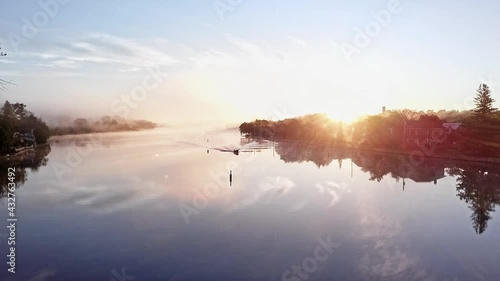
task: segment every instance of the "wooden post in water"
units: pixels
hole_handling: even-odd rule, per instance
[[[351,155],[351,160],[350,158],[351,162],[351,179],[353,176],[353,167],[352,154]]]

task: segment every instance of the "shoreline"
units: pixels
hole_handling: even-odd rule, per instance
[[[441,154],[437,153],[427,154],[419,150],[417,151],[408,152],[404,151],[387,149],[373,148],[367,148],[345,147],[350,149],[374,152],[378,152],[390,154],[394,154],[408,156],[414,155],[416,152],[420,156],[427,158],[432,158],[452,160],[473,162],[490,163],[500,164],[500,158],[488,157],[481,157],[464,155],[448,154]]]
[[[37,152],[37,150],[42,150],[47,148],[48,146],[50,149],[50,144],[48,143],[42,143],[44,144],[39,144],[36,146],[32,146],[25,148],[18,148],[16,152],[2,154],[1,152],[0,155],[0,161],[5,161],[12,160],[9,158],[17,157],[30,152]]]
[[[425,153],[424,151],[420,150],[405,151],[392,149],[378,148],[372,148],[356,147],[348,144],[344,145],[339,145],[334,144],[327,147],[336,148],[354,150],[360,151],[375,152],[389,154],[402,155],[407,156],[416,155],[421,156],[425,158],[433,158],[451,160],[464,161],[485,163],[489,163],[500,164],[500,158],[494,157],[482,157],[465,155],[455,154],[431,153]],[[297,140],[285,140],[287,139],[275,140],[270,139],[267,141],[277,142],[275,143],[284,142],[299,142],[310,145],[315,145],[315,143]]]
[[[87,135],[91,135],[113,133],[129,133],[146,131],[151,130],[153,130],[164,127],[158,126],[154,128],[149,128],[134,130],[127,130],[107,131],[101,131],[89,132],[81,133],[65,134],[61,134],[51,135],[48,140],[48,142],[53,139],[55,138],[62,137],[74,137]]]

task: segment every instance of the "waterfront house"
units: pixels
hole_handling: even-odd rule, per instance
[[[425,146],[427,148],[442,148],[446,147],[450,148],[453,147],[461,133],[463,133],[465,129],[462,123],[446,123],[436,119],[434,120],[410,120],[405,122],[404,139],[406,148],[413,148],[421,146]]]

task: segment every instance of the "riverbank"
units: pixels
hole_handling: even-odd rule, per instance
[[[386,149],[376,148],[368,148],[352,147],[348,148],[358,150],[365,151],[376,152],[392,154],[417,157],[434,158],[444,159],[451,160],[466,161],[486,163],[493,163],[500,164],[500,158],[486,157],[478,157],[465,155],[451,154],[427,153],[423,153],[425,152],[419,150],[411,151],[406,151]]]
[[[451,160],[464,161],[478,162],[485,163],[491,163],[500,164],[500,158],[494,157],[481,157],[466,155],[455,154],[433,153],[420,150],[403,151],[395,149],[373,148],[355,146],[347,144],[343,145],[339,144],[333,144],[328,147],[335,148],[346,149],[351,150],[373,152],[409,156],[431,158],[435,158]],[[306,145],[317,145],[317,143],[311,142],[280,139],[276,139],[272,140],[268,140],[278,143],[283,142],[299,142]]]
[[[36,147],[32,146],[25,148],[19,148],[14,152],[10,153],[0,154],[0,161],[11,161],[14,159],[21,159],[27,155],[36,154],[40,153],[42,151],[50,151],[50,146],[47,142],[43,144],[37,145]]]
[[[91,134],[111,133],[130,132],[136,132],[154,129],[162,127],[160,126],[154,126],[156,127],[140,128],[128,129],[106,130],[73,130],[72,128],[68,129],[60,130],[61,129],[57,130],[52,129],[51,132],[51,136],[49,137],[64,136],[73,136]]]

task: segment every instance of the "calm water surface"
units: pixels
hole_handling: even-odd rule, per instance
[[[500,220],[494,211],[500,202],[500,167],[431,159],[414,162],[403,157],[328,149],[305,144],[260,142],[241,139],[236,131],[205,133],[159,129],[154,131],[83,136],[53,140],[49,149],[43,148],[23,158],[0,162],[1,184],[5,189],[7,166],[17,166],[17,230],[16,274],[7,273],[7,222],[7,201],[3,192],[0,206],[1,280],[116,280],[414,280],[500,280]],[[239,156],[231,152],[241,147]]]

